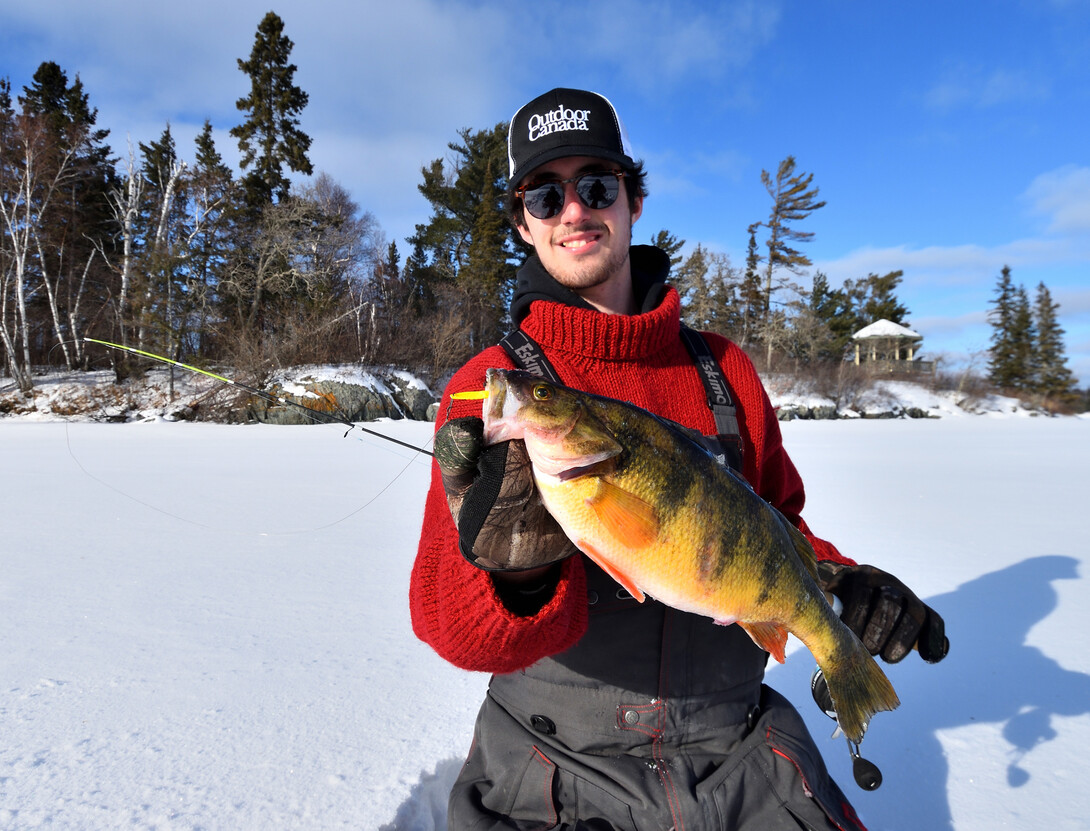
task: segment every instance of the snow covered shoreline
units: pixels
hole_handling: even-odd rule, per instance
[[[487,678],[450,668],[412,636],[405,595],[431,463],[427,457],[341,427],[236,426],[149,421],[117,424],[0,419],[5,486],[0,511],[0,828],[316,829],[351,827],[374,831],[429,831],[443,827],[446,791],[466,751]],[[1090,817],[1085,749],[1090,740],[1090,552],[1084,544],[1085,471],[1090,464],[1090,419],[1000,416],[933,420],[788,422],[783,427],[786,445],[808,485],[807,520],[850,556],[885,567],[908,582],[946,617],[952,645],[949,659],[932,667],[911,656],[888,671],[905,704],[876,718],[862,750],[886,775],[881,790],[865,794],[852,784],[847,749],[809,699],[810,656],[793,640],[786,665],[772,668],[767,681],[797,703],[831,767],[871,831],[991,831],[995,829],[1084,829]],[[430,440],[431,424],[401,420],[370,425],[421,446]]]
[[[141,378],[118,386],[112,372],[58,373],[38,378],[29,400],[8,384],[0,386],[0,417],[41,421],[64,419],[119,422],[164,419],[224,421],[229,415],[237,421],[240,411],[230,403],[240,395],[220,381],[177,369],[172,380],[168,369],[154,369]],[[867,419],[872,418],[939,418],[967,415],[1032,414],[1017,399],[996,395],[976,397],[900,380],[879,380],[842,403],[807,391],[790,378],[777,376],[765,380],[773,404],[783,420]],[[278,395],[290,396],[305,406],[322,407],[331,400],[348,409],[353,420],[361,420],[365,410],[379,416],[424,420],[430,411],[426,403],[438,395],[410,373],[389,368],[363,368],[355,365],[301,367],[269,378],[269,390]],[[264,402],[258,402],[256,417],[272,423],[307,424],[307,414],[292,408],[271,408]]]

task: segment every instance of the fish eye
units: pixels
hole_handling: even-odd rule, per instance
[[[547,386],[540,384],[533,386],[532,395],[536,401],[548,401],[551,397],[551,391]]]

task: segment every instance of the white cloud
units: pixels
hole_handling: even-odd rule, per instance
[[[918,248],[902,245],[879,248],[867,247],[854,250],[841,257],[815,263],[815,268],[825,272],[833,281],[864,276],[870,273],[882,274],[899,269],[912,273],[915,279],[927,283],[942,283],[946,285],[967,284],[977,281],[981,275],[995,276],[1003,266],[1038,266],[1076,262],[1090,263],[1090,241],[1067,238],[1042,239],[1028,238],[990,247],[974,244],[950,246],[929,246]]]
[[[744,66],[773,39],[780,19],[779,3],[757,0],[729,3],[663,3],[652,0],[614,0],[567,8],[560,14],[555,6],[545,4],[522,13],[531,25],[518,27],[520,32],[537,31],[537,35],[519,34],[534,41],[549,44],[549,54],[564,62],[558,46],[563,43],[571,54],[591,57],[649,95],[685,81],[719,77]],[[562,73],[566,70],[561,64],[553,70]]]
[[[924,95],[924,101],[929,107],[944,112],[968,107],[983,109],[1005,105],[1045,100],[1050,96],[1050,88],[1048,84],[1025,71],[1000,68],[985,70],[962,65],[947,71]]]
[[[1090,167],[1078,167],[1072,164],[1037,176],[1025,192],[1025,197],[1031,204],[1031,211],[1049,218],[1048,231],[1058,233],[1071,233],[1090,232]]]

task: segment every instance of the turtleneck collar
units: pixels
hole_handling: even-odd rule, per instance
[[[534,256],[519,270],[517,287],[511,308],[512,316],[526,333],[541,345],[582,356],[618,360],[639,359],[658,352],[677,340],[680,323],[680,303],[677,293],[665,283],[669,270],[668,254],[653,246],[640,245],[630,248],[633,288],[640,314],[630,316],[609,314],[598,311],[574,292],[557,283]]]
[[[536,255],[531,255],[519,271],[515,290],[510,309],[512,319],[518,326],[529,312],[531,304],[538,300],[549,301],[592,311],[594,307],[573,291],[561,285],[547,272]],[[670,267],[669,256],[659,248],[649,245],[630,246],[630,261],[634,295],[641,312],[648,312],[656,307],[664,295]]]

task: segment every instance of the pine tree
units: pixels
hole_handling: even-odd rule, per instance
[[[238,185],[215,145],[210,122],[206,120],[195,141],[195,164],[190,172],[188,184],[191,235],[187,249],[187,295],[193,319],[189,329],[191,336],[183,348],[192,354],[207,356],[211,347],[210,325],[217,313],[218,288],[236,238]]]
[[[1077,393],[1075,378],[1067,366],[1063,340],[1064,330],[1060,327],[1056,314],[1060,304],[1053,302],[1048,289],[1042,281],[1037,288],[1034,310],[1036,329],[1036,362],[1037,368],[1036,391],[1045,398],[1063,403],[1073,403]]]
[[[861,324],[865,325],[884,319],[899,324],[905,325],[909,312],[908,308],[901,303],[894,292],[903,279],[903,270],[896,270],[881,276],[870,274],[863,282],[862,287],[864,294],[858,313]]]
[[[822,341],[816,349],[813,356],[820,359],[841,360],[851,342],[851,337],[861,326],[848,292],[844,289],[832,289],[825,274],[819,271],[814,276],[807,307],[815,319],[828,331],[828,339]]]
[[[740,290],[740,346],[745,349],[752,339],[762,318],[761,310],[763,306],[759,268],[763,259],[760,254],[755,233],[762,223],[754,223],[747,228],[748,240],[746,263]]]
[[[459,270],[458,282],[468,296],[467,310],[471,337],[470,344],[473,349],[479,349],[500,339],[509,327],[508,309],[514,284],[515,269],[508,261],[507,245],[509,228],[503,209],[505,197],[503,178],[496,173],[497,167],[503,168],[503,163],[493,155],[486,160],[482,176],[480,194],[465,261],[465,267]]]
[[[1011,387],[1022,392],[1031,392],[1036,388],[1038,368],[1037,355],[1037,331],[1027,293],[1023,285],[1019,285],[1015,291],[1014,311],[1011,334],[1012,359],[1017,372]]]
[[[685,244],[686,240],[680,240],[665,229],[661,229],[651,240],[652,245],[661,249],[669,256],[671,269],[673,269],[682,262],[683,258],[679,253]]]
[[[779,164],[774,178],[763,169],[760,178],[773,202],[769,218],[762,224],[769,230],[765,245],[768,252],[765,262],[761,332],[766,344],[766,367],[771,367],[773,340],[781,337],[783,316],[772,317],[773,295],[789,284],[782,279],[777,279],[777,274],[782,271],[794,274],[811,265],[811,260],[795,246],[812,240],[814,232],[804,232],[793,226],[826,205],[816,200],[820,189],[812,186],[813,174],[796,173],[796,159],[789,156]]]
[[[288,62],[294,43],[283,34],[283,20],[272,11],[260,21],[250,58],[245,61],[238,59],[238,66],[251,80],[251,92],[236,102],[237,109],[249,114],[245,122],[231,129],[230,134],[239,140],[242,170],[253,167],[243,180],[248,205],[257,210],[274,201],[283,201],[289,196],[290,182],[284,171],[285,166],[292,171],[309,175],[314,171],[307,155],[312,139],[299,129],[299,115],[308,103],[309,95],[294,84],[295,65]]]
[[[671,282],[677,291],[681,301],[681,310],[682,322],[695,329],[706,329],[710,316],[710,307],[707,280],[709,267],[708,252],[699,243],[680,266],[673,270]]]
[[[139,307],[143,314],[138,342],[152,348],[164,348],[172,356],[177,352],[179,323],[185,316],[178,302],[185,296],[184,275],[180,270],[184,257],[181,248],[188,235],[185,199],[184,162],[179,160],[169,122],[157,142],[138,144],[143,157],[142,174],[146,185],[141,190],[145,197],[141,224],[143,296]],[[149,326],[159,334],[153,342],[146,339],[152,334],[144,330]]]
[[[991,344],[989,352],[988,375],[990,382],[1001,388],[1014,388],[1021,375],[1021,369],[1018,364],[1015,353],[1014,332],[1016,304],[1016,288],[1012,282],[1010,266],[1004,266],[997,284],[991,310],[987,314],[992,327]]]
[[[811,241],[815,233],[801,231],[792,226],[827,204],[815,201],[820,189],[812,186],[813,174],[795,173],[796,161],[793,156],[789,156],[779,164],[775,179],[766,171],[762,170],[761,179],[773,203],[769,218],[764,224],[769,233],[766,243],[768,254],[766,261],[764,280],[764,312],[770,311],[773,295],[777,289],[774,280],[776,270],[783,269],[796,274],[803,268],[811,265],[810,258],[793,246]]]
[[[429,222],[417,225],[415,234],[408,239],[414,251],[406,263],[406,275],[423,316],[441,315],[444,326],[451,322],[451,304],[463,304],[464,339],[476,348],[491,342],[506,324],[506,310],[514,286],[516,253],[527,250],[508,222],[504,211],[507,161],[507,124],[500,123],[487,130],[460,129],[458,133],[460,141],[447,144],[454,155],[450,160],[436,159],[422,169],[423,183],[417,187],[433,207]],[[447,302],[435,305],[441,297]]]
[[[742,316],[740,311],[739,296],[742,280],[739,270],[732,265],[728,255],[724,253],[713,252],[708,255],[708,271],[706,279],[710,313],[706,328],[732,339],[740,329]]]
[[[78,75],[70,84],[64,70],[54,62],[42,62],[20,99],[23,129],[37,129],[33,125],[44,124],[44,130],[36,142],[36,168],[41,181],[53,181],[46,209],[38,213],[35,248],[41,255],[35,268],[48,305],[50,322],[40,320],[40,329],[52,332],[71,369],[85,360],[81,335],[91,320],[103,318],[102,311],[117,295],[116,279],[103,256],[112,253],[117,228],[110,208],[109,193],[119,182],[109,146],[105,143],[110,131],[96,128],[97,114]]]

